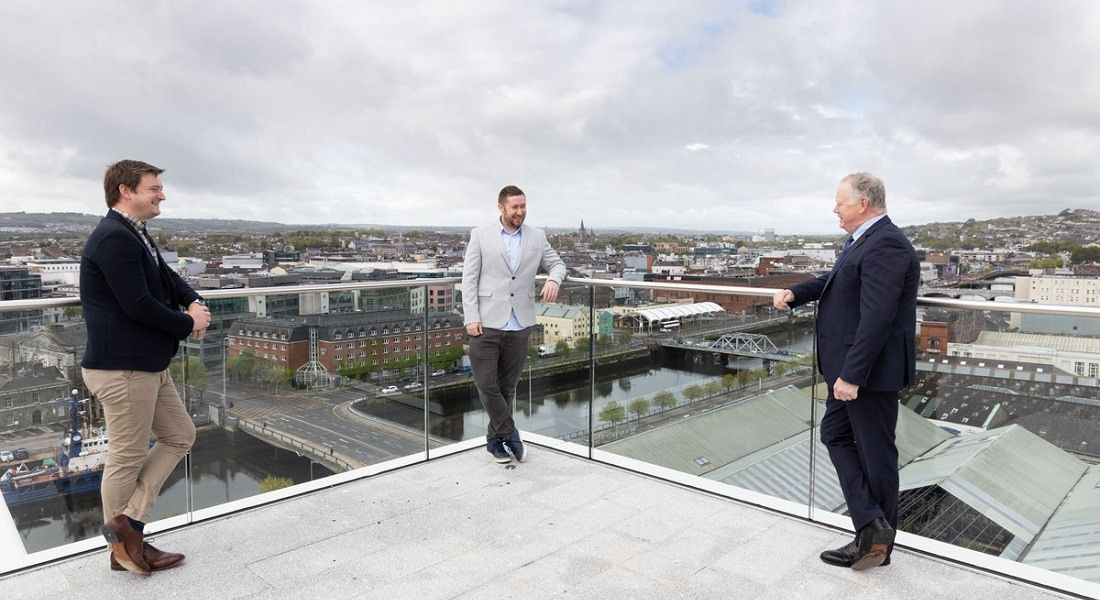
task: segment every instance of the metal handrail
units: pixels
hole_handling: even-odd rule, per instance
[[[442,277],[376,282],[363,282],[221,289],[199,291],[207,299],[332,291],[382,289],[394,289],[445,284],[461,284],[461,277]],[[1093,317],[1100,318],[1100,307],[1037,304],[1018,302],[967,300],[928,296],[920,296],[917,301],[918,306],[1019,313]],[[569,276],[565,282],[575,284],[635,289],[655,289],[763,297],[770,297],[781,289],[775,288],[658,282],[642,282],[619,279],[604,279],[575,277]],[[75,307],[80,305],[79,299],[74,297],[0,301],[0,312],[54,308]]]

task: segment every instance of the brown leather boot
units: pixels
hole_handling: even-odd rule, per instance
[[[133,529],[126,515],[117,515],[104,524],[101,530],[110,547],[112,560],[116,562],[124,569],[142,575],[149,575],[151,571],[144,557],[143,544],[143,534]]]
[[[185,559],[185,555],[177,553],[164,552],[145,542],[143,545],[143,557],[152,572],[160,571],[172,568],[177,566]],[[126,570],[115,558],[112,553],[110,561],[110,569],[117,571]]]

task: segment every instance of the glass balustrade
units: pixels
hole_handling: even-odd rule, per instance
[[[455,279],[206,292],[214,320],[204,340],[187,339],[170,369],[199,433],[193,450],[168,481],[151,518],[153,529],[169,527],[436,456],[481,446],[487,423],[470,371]],[[827,392],[813,366],[814,307],[779,314],[770,307],[771,290],[570,278],[553,305],[540,305],[516,395],[516,424],[526,434],[557,441],[557,448],[837,527],[849,526],[836,477],[817,431]],[[1077,580],[1100,582],[1100,339],[1100,310],[922,298],[918,318],[917,380],[901,397],[898,436],[901,489],[898,543],[1066,590]],[[27,325],[1,335],[4,386],[0,390],[0,445],[6,510],[0,516],[5,571],[86,550],[99,543],[103,411],[83,387],[78,367],[84,333],[75,299],[0,303],[0,310]],[[84,452],[71,453],[73,432],[79,433]]]

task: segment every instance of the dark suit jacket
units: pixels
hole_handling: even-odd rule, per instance
[[[909,385],[915,379],[915,313],[919,274],[919,262],[910,242],[887,216],[873,225],[838,259],[838,263],[830,273],[790,288],[794,295],[792,307],[818,299],[817,332],[817,348],[818,366],[830,388],[839,377],[868,391],[897,391]]]
[[[166,368],[177,351],[180,340],[186,338],[193,329],[193,319],[179,309],[201,297],[166,265],[152,257],[136,229],[123,217],[114,211],[109,211],[89,237],[81,257],[80,280],[80,296],[87,329],[87,346],[81,364],[84,368],[157,372]]]

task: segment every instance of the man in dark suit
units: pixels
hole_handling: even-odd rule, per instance
[[[544,302],[553,302],[566,275],[566,266],[548,242],[544,231],[525,224],[526,196],[517,186],[506,186],[498,193],[498,208],[500,216],[496,222],[472,230],[464,258],[462,286],[464,322],[469,338],[469,354],[476,387],[489,418],[486,450],[500,463],[510,462],[513,456],[521,463],[525,457],[525,447],[513,421],[515,391],[527,353],[530,327],[535,324],[536,275],[540,268],[550,273],[540,295]]]
[[[86,352],[81,364],[85,384],[102,405],[108,432],[108,452],[101,484],[104,524],[102,531],[111,548],[111,568],[143,574],[174,567],[184,559],[183,554],[163,552],[144,541],[143,527],[162,485],[195,440],[195,428],[177,393],[168,368],[181,340],[190,335],[201,338],[210,322],[210,313],[199,295],[165,264],[155,243],[145,230],[145,223],[160,214],[160,203],[166,200],[159,175],[163,170],[140,161],[125,160],[109,166],[103,179],[108,210],[88,239],[81,258],[80,295],[87,331]]]
[[[898,414],[898,391],[911,384],[915,375],[915,313],[920,264],[909,241],[886,215],[885,190],[881,180],[866,172],[846,176],[837,188],[835,208],[842,228],[851,234],[830,273],[774,294],[773,305],[782,310],[816,300],[818,304],[816,335],[818,367],[830,389],[819,432],[836,470],[856,534],[855,541],[820,555],[826,563],[862,570],[889,563],[896,528],[899,481],[895,432]]]

